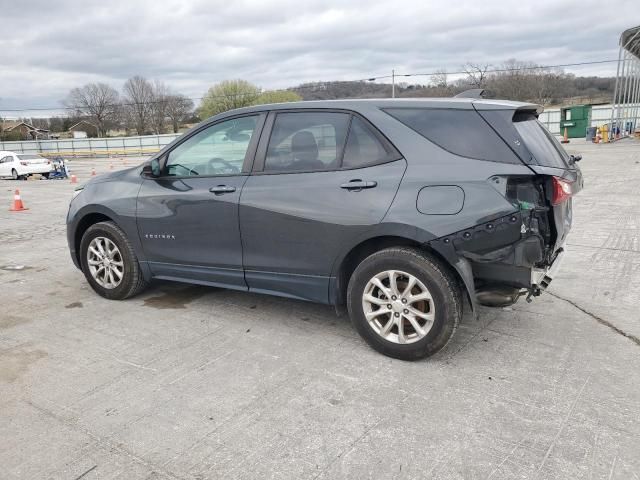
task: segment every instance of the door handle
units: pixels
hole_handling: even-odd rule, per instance
[[[212,193],[213,193],[217,195],[221,195],[227,193],[232,193],[236,191],[236,188],[232,186],[222,185],[217,185],[219,186],[212,187],[208,190]]]
[[[359,179],[355,179],[345,183],[341,184],[340,187],[344,189],[351,191],[359,191],[365,189],[373,188],[377,186],[377,181],[364,181]]]

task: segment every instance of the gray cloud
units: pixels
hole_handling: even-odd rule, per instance
[[[184,1],[163,0],[90,2],[32,0],[27,9],[17,1],[1,6],[3,33],[0,37],[0,109],[58,105],[71,88],[92,81],[104,81],[119,89],[128,77],[138,74],[164,81],[177,91],[199,98],[209,86],[223,79],[244,78],[268,89],[289,86],[308,81],[365,78],[389,73],[392,68],[401,73],[428,72],[444,68],[455,72],[467,60],[497,65],[511,57],[547,65],[616,58],[619,32],[640,22],[636,0],[618,0],[614,8],[604,8],[599,1],[555,0],[508,2],[494,0],[442,2],[410,0],[402,2],[351,0],[316,2],[303,2],[294,0]],[[575,68],[576,74],[614,74],[615,64]],[[426,84],[428,78],[422,77],[416,80]]]

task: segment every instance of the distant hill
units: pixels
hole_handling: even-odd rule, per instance
[[[480,88],[486,89],[486,98],[498,98],[522,101],[529,101],[545,105],[557,105],[583,103],[607,103],[612,101],[615,77],[579,77],[561,72],[537,72],[531,73],[525,72],[504,72],[500,74],[491,74],[481,81]],[[391,97],[391,83],[377,83],[365,81],[337,81],[329,82],[306,83],[290,89],[297,93],[305,100],[341,99],[348,98],[378,98]],[[446,80],[437,85],[431,84],[424,85],[418,84],[397,83],[395,87],[396,97],[436,97],[453,96],[465,90],[480,86],[467,79],[461,79],[447,84]]]

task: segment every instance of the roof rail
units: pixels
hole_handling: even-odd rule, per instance
[[[480,88],[481,89],[472,89],[466,90],[454,96],[456,97],[453,98],[478,98],[476,99],[482,98],[482,97],[485,92],[485,90]]]

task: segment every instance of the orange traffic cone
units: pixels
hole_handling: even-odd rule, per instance
[[[569,143],[567,128],[565,126],[563,138],[560,142],[564,144]]]
[[[14,194],[14,198],[13,205],[9,210],[10,211],[15,211],[13,212],[28,210],[28,208],[25,208],[23,203],[21,199],[20,193],[18,189],[16,189]]]
[[[74,184],[77,183],[77,179],[76,175],[74,175],[72,174],[70,178],[70,183]]]
[[[96,174],[95,168],[92,168],[91,175],[91,176],[95,176]]]

